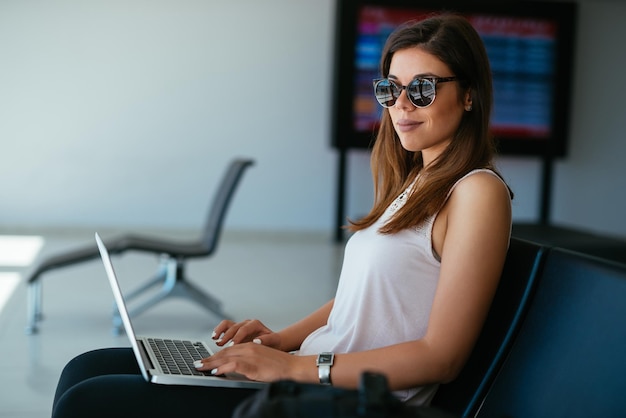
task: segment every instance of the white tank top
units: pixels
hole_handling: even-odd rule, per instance
[[[377,222],[368,228],[356,232],[349,240],[345,249],[344,260],[333,308],[326,324],[312,333],[302,342],[298,355],[312,355],[327,351],[342,353],[363,351],[403,342],[421,339],[426,333],[431,309],[439,277],[440,262],[434,253],[432,243],[432,226],[437,214],[427,219],[420,227],[407,229],[395,234],[382,234],[377,231],[405,202],[413,183],[393,202]],[[400,399],[410,404],[418,405],[429,404],[438,386],[434,384],[395,392]],[[459,182],[472,174],[485,171],[494,174],[490,169],[473,170],[455,183],[450,193]]]

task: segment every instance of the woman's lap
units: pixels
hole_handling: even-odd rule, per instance
[[[230,417],[236,405],[256,390],[183,386],[158,385],[146,382],[141,375],[131,349],[121,348],[114,348],[92,351],[81,355],[70,361],[64,369],[58,384],[53,407],[53,418],[82,417],[138,417],[142,416],[167,417],[188,415],[218,417]]]

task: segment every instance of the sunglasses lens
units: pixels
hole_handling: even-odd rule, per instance
[[[396,85],[387,79],[383,79],[375,81],[374,86],[375,97],[379,103],[384,107],[391,107],[395,104],[396,98],[400,94],[397,94],[398,89]]]
[[[414,106],[422,108],[430,105],[434,101],[436,93],[435,83],[428,79],[423,79],[417,78],[410,83],[406,88],[408,97],[411,102]],[[387,108],[394,106],[398,97],[400,97],[403,87],[397,85],[392,81],[388,79],[374,80],[374,90],[375,96],[380,105]]]
[[[430,105],[433,101],[435,97],[436,92],[434,83],[427,79],[414,79],[407,87],[407,92],[410,100],[415,106],[420,107],[426,107]]]

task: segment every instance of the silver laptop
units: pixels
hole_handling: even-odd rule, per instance
[[[95,237],[125,331],[130,340],[132,348],[144,379],[149,382],[158,384],[246,388],[259,388],[268,383],[249,380],[242,376],[213,376],[205,372],[198,372],[193,365],[194,361],[212,355],[212,351],[206,343],[201,341],[144,337],[136,337],[125,303],[108,251],[97,232]]]

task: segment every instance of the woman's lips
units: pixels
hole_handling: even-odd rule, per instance
[[[419,122],[407,119],[401,119],[396,122],[396,127],[399,131],[403,132],[407,132],[412,130],[415,129],[421,125],[421,122]]]

